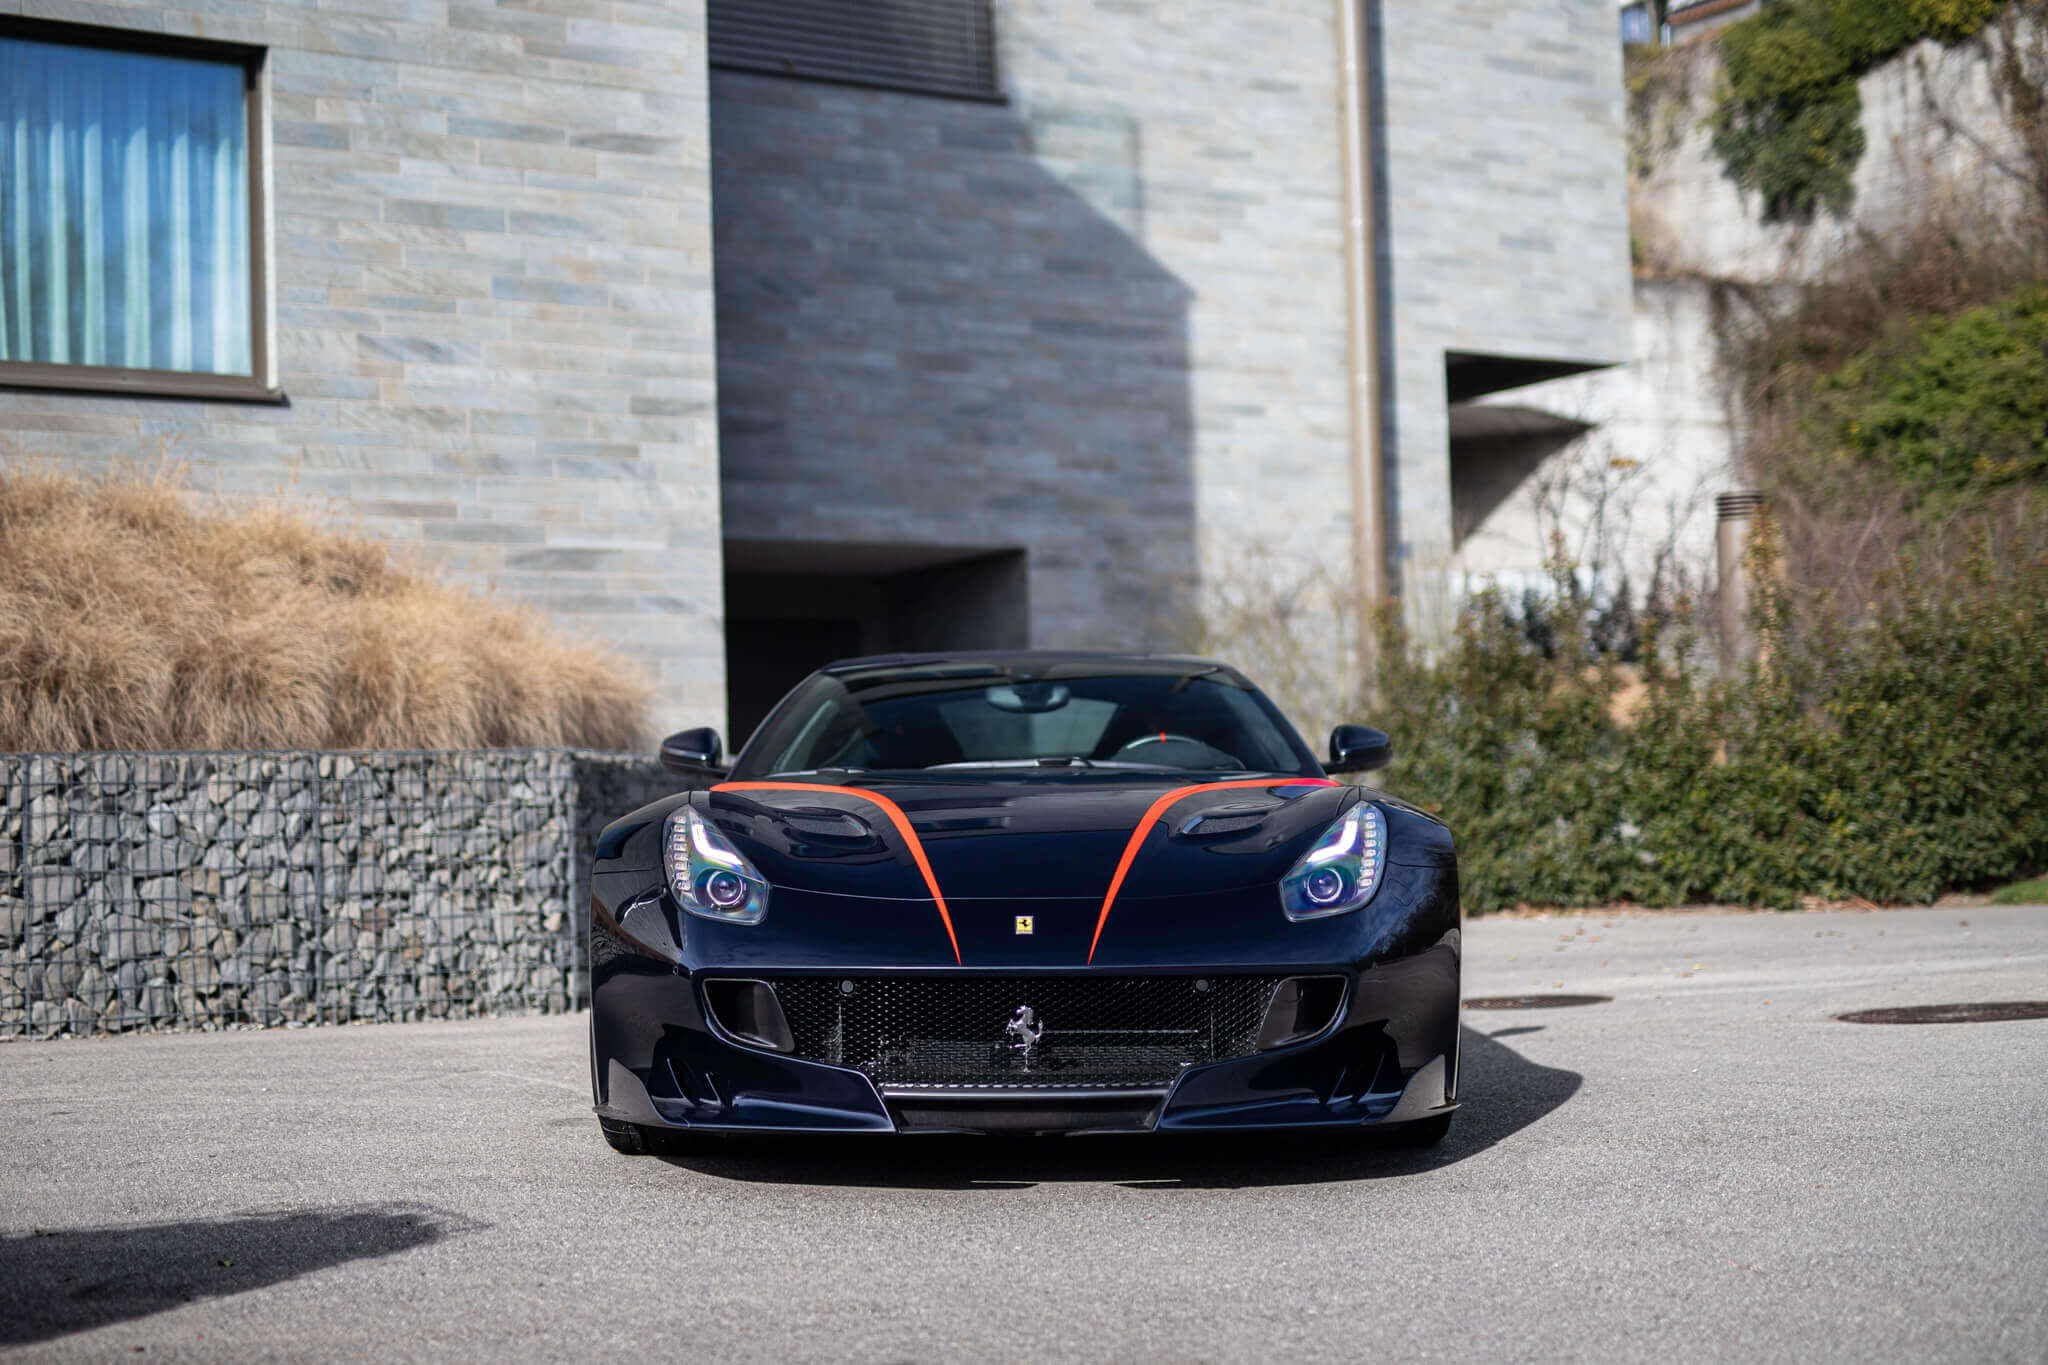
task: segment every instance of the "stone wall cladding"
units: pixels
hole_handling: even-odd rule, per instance
[[[1533,6],[1523,0],[1382,0],[1369,6],[1376,46],[1377,196],[1382,212],[1381,266],[1387,311],[1386,404],[1390,526],[1398,528],[1397,560],[1409,623],[1430,639],[1447,630],[1461,594],[1454,572],[1445,353],[1449,351],[1604,365],[1629,359],[1631,313],[1623,84],[1614,5],[1605,0],[1566,0]]]
[[[655,721],[668,728],[724,722],[722,595],[702,0],[646,5],[413,3],[409,0],[325,0],[318,6],[219,0],[0,0],[0,13],[256,44],[268,50],[276,351],[287,407],[0,391],[0,458],[38,457],[86,473],[169,458],[202,490],[239,498],[286,494],[316,515],[328,513],[408,549],[461,582],[536,604],[575,632],[617,647],[662,684]]]
[[[1189,439],[1201,573],[1241,584],[1249,545],[1299,565],[1312,557],[1349,580],[1352,439],[1345,295],[1340,65],[1335,6],[1330,0],[1211,0],[1199,5],[1132,3],[1128,0],[996,0],[1000,72],[1041,166],[1116,222],[1186,290]],[[1114,319],[1121,301],[1110,297],[1104,310]]]
[[[734,540],[880,542],[1027,549],[1032,644],[1118,648],[1169,643],[1186,590],[1201,578],[1240,574],[1247,545],[1262,544],[1293,560],[1324,554],[1347,576],[1351,496],[1335,13],[1328,0],[1223,0],[1189,9],[1102,0],[996,0],[995,18],[1004,104],[992,105],[719,71],[711,79],[726,531]]]
[[[1144,626],[1186,604],[1169,590],[1193,582],[1243,588],[1263,557],[1278,559],[1283,582],[1310,570],[1349,583],[1352,495],[1337,8],[1327,0],[1165,6],[1118,0],[995,0],[1003,105],[986,105],[716,71],[712,86],[722,428],[728,532],[735,540],[896,542],[1028,548],[1032,643],[1119,646],[1148,643]],[[1445,351],[1606,365],[1628,358],[1629,280],[1621,62],[1612,6],[1600,0],[1534,6],[1509,0],[1384,0],[1363,6],[1373,25],[1390,511],[1411,612],[1425,630],[1447,624],[1454,607]]]
[[[463,1017],[521,1011],[559,1012],[585,1004],[581,969],[591,847],[602,824],[680,785],[643,757],[540,750],[412,753],[96,754],[0,757],[0,1036]]]

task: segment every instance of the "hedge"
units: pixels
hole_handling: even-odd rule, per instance
[[[1381,785],[1445,818],[1458,837],[1466,909],[1479,912],[1517,905],[1736,903],[1791,908],[1807,896],[1908,904],[2029,875],[2048,864],[2048,710],[2038,700],[2048,673],[2048,564],[1995,566],[1989,558],[1970,567],[1968,586],[1901,595],[1898,606],[1862,623],[1797,618],[1781,594],[1764,594],[1766,661],[1721,680],[1701,680],[1695,638],[1681,613],[1646,640],[1640,674],[1607,655],[1591,658],[1583,618],[1572,605],[1557,608],[1552,648],[1540,650],[1494,598],[1477,598],[1447,653],[1426,660],[1390,632],[1378,710],[1398,749]],[[1624,685],[1639,680],[1643,689],[1634,708],[1621,706]]]

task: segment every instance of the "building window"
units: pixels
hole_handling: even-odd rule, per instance
[[[990,0],[707,0],[708,63],[719,67],[973,99],[998,100]]]
[[[1651,43],[1654,39],[1652,19],[1650,4],[1644,3],[1629,4],[1621,8],[1620,15],[1622,42],[1626,45],[1638,45]]]
[[[0,29],[0,384],[221,396],[268,396],[264,370],[257,53],[225,48],[86,30],[9,25]]]

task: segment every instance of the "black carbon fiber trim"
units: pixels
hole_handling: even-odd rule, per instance
[[[794,1056],[858,1068],[886,1090],[1074,1090],[1155,1088],[1169,1085],[1186,1066],[1251,1055],[1279,976],[1174,976],[1126,977],[1074,976],[769,977],[795,1039]]]

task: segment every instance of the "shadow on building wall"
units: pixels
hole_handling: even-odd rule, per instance
[[[711,83],[720,431],[734,740],[740,740],[779,687],[836,652],[1021,646],[1132,648],[1165,643],[1183,617],[1196,574],[1187,288],[1136,241],[1143,189],[1140,138],[1126,119],[861,89],[718,70]]]
[[[1449,425],[1453,518],[1453,549],[1462,549],[1467,541],[1501,506],[1525,488],[1550,458],[1592,430],[1592,424],[1531,406],[1457,404],[1450,408]]]

